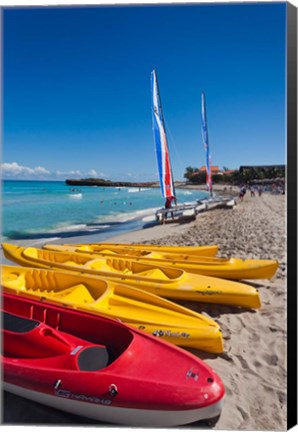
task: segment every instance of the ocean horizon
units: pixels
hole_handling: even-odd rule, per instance
[[[117,234],[144,228],[147,224],[146,217],[154,214],[156,210],[164,206],[164,201],[159,188],[79,186],[75,187],[69,186],[63,181],[7,180],[2,180],[2,241],[38,239],[56,240],[63,238],[93,234],[101,235],[102,240]],[[199,190],[176,189],[177,199],[179,204],[191,202],[206,197],[208,193]]]

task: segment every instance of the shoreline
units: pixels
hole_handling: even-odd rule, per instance
[[[50,231],[46,231],[43,233],[38,232],[30,234],[16,235],[12,238],[3,236],[1,242],[25,245],[41,245],[45,242],[61,243],[71,243],[100,241],[105,241],[116,236],[133,232],[148,230],[152,232],[151,227],[143,221],[143,217],[154,216],[154,211],[163,207],[149,208],[144,210],[142,215],[137,216],[138,210],[130,219],[124,220],[113,219],[95,223],[92,221],[85,221],[86,226],[81,226],[84,222],[78,223],[79,228],[76,230],[75,224],[73,229],[69,230],[62,226],[60,230]],[[222,185],[214,185],[214,195],[217,196],[236,198],[239,194],[239,187],[234,185],[232,190],[228,190],[226,186]],[[181,190],[197,191],[204,192],[208,196],[205,185],[198,186],[186,184]],[[180,224],[174,224],[175,228]],[[185,222],[189,225],[188,221]]]
[[[235,308],[222,305],[210,305],[193,302],[179,302],[185,306],[199,312],[205,311],[221,325],[225,348],[224,354],[218,356],[193,350],[188,350],[206,361],[219,375],[225,384],[226,394],[224,406],[219,420],[213,428],[217,430],[285,430],[287,418],[286,399],[286,345],[287,341],[286,310],[286,196],[265,193],[260,197],[250,197],[247,193],[242,203],[238,201],[233,210],[216,209],[199,214],[196,220],[185,224],[176,223],[156,226],[140,230],[110,236],[104,241],[113,242],[169,244],[180,245],[191,245],[218,244],[220,257],[233,256],[243,258],[277,259],[280,265],[276,275],[270,280],[245,281],[258,289],[262,300],[262,307],[255,311]],[[98,242],[96,233],[86,236],[55,240],[51,243]],[[22,245],[34,245],[34,241],[27,240],[12,242]],[[19,409],[10,414],[10,418],[17,417]],[[62,424],[64,417],[69,425],[69,416],[61,414]],[[39,239],[39,246],[50,241]],[[34,411],[31,415],[34,423]],[[50,412],[45,407],[45,413]]]
[[[136,182],[114,181],[99,179],[67,179],[63,182],[68,186],[87,186],[94,187],[92,186],[105,187],[125,187],[148,188],[160,188],[160,181]],[[206,191],[206,184],[196,184],[190,183],[186,181],[175,181],[174,185],[176,189],[187,189],[191,190],[195,189],[199,190]],[[224,192],[230,190],[232,191],[239,190],[239,186],[235,185],[227,184],[213,184],[213,190],[215,191]]]

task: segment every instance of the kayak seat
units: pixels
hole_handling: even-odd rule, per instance
[[[91,303],[95,300],[88,289],[84,284],[79,284],[71,287],[65,290],[60,291],[56,291],[53,295],[53,297],[57,297],[60,298],[65,301],[66,299],[68,302],[83,303]]]
[[[51,291],[57,284],[55,280],[54,274],[50,272],[45,272],[35,269],[34,269],[30,272],[26,272],[25,276],[26,282],[25,287],[26,285],[26,289],[30,290],[43,292],[46,291]]]
[[[131,273],[132,269],[132,262],[121,259],[120,260],[113,258],[115,259],[107,259],[107,264],[109,265],[117,271],[121,272],[122,273]]]
[[[79,353],[77,360],[78,366],[81,371],[96,371],[105,368],[110,362],[109,354],[107,348],[103,346],[102,347],[98,346],[99,347],[90,347],[86,348]]]
[[[116,255],[116,252],[113,251],[109,249],[103,249],[99,248],[101,249],[96,249],[91,251],[91,253],[103,254],[112,255]]]
[[[25,318],[12,314],[5,312],[4,311],[3,322],[3,328],[4,330],[16,333],[26,333],[31,331],[40,325],[40,322],[38,321],[33,320]]]
[[[105,272],[109,272],[113,271],[111,267],[106,261],[106,260],[95,258],[97,259],[90,260],[83,266],[89,269]]]
[[[142,276],[146,276],[146,277],[158,280],[169,280],[169,278],[164,272],[164,271],[158,268],[154,268],[140,273]]]
[[[64,265],[74,266],[78,266],[78,263],[74,261],[70,260],[66,260],[68,261],[64,261],[63,264]]]

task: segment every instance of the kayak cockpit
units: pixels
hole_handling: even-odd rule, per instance
[[[103,369],[111,363],[114,356],[110,355],[106,346],[102,345],[83,345],[87,343],[84,340],[82,345],[71,339],[67,340],[58,332],[39,321],[30,319],[6,312],[3,312],[3,328],[5,341],[4,345],[5,355],[16,358],[31,358],[35,359],[48,358],[67,354],[75,360],[76,367],[81,371],[95,371]]]
[[[40,325],[40,322],[19,316],[18,316],[5,312],[4,314],[3,312],[2,326],[3,330],[10,331],[16,333],[26,333],[31,331]]]
[[[89,329],[90,337],[86,340],[84,333],[85,328],[84,321],[78,324],[78,336],[65,334],[61,329],[51,327],[45,323],[30,317],[26,317],[2,311],[2,331],[4,343],[3,345],[5,357],[12,359],[31,361],[42,366],[43,362],[48,362],[48,368],[56,367],[64,369],[67,366],[74,370],[87,371],[98,371],[105,368],[111,364],[124,353],[132,341],[133,337],[131,333],[121,326],[114,326],[114,332],[110,333],[110,325],[104,321],[100,329]],[[113,343],[115,339],[119,341],[120,336],[121,343],[118,342],[117,350]],[[40,305],[44,312],[44,318],[47,314],[47,309]],[[34,309],[31,308],[31,312],[34,316]],[[64,320],[62,319],[62,328]],[[90,336],[93,333],[94,337]]]
[[[102,346],[94,347],[88,347],[82,350],[78,355],[77,359],[77,363],[79,370],[84,371],[97,371],[106,367],[111,363],[111,359],[108,351],[106,347]]]

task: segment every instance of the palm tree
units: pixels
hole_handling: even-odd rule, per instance
[[[184,178],[187,178],[185,179],[190,180],[194,173],[196,173],[198,170],[198,168],[193,168],[195,167],[188,166],[185,170]]]

